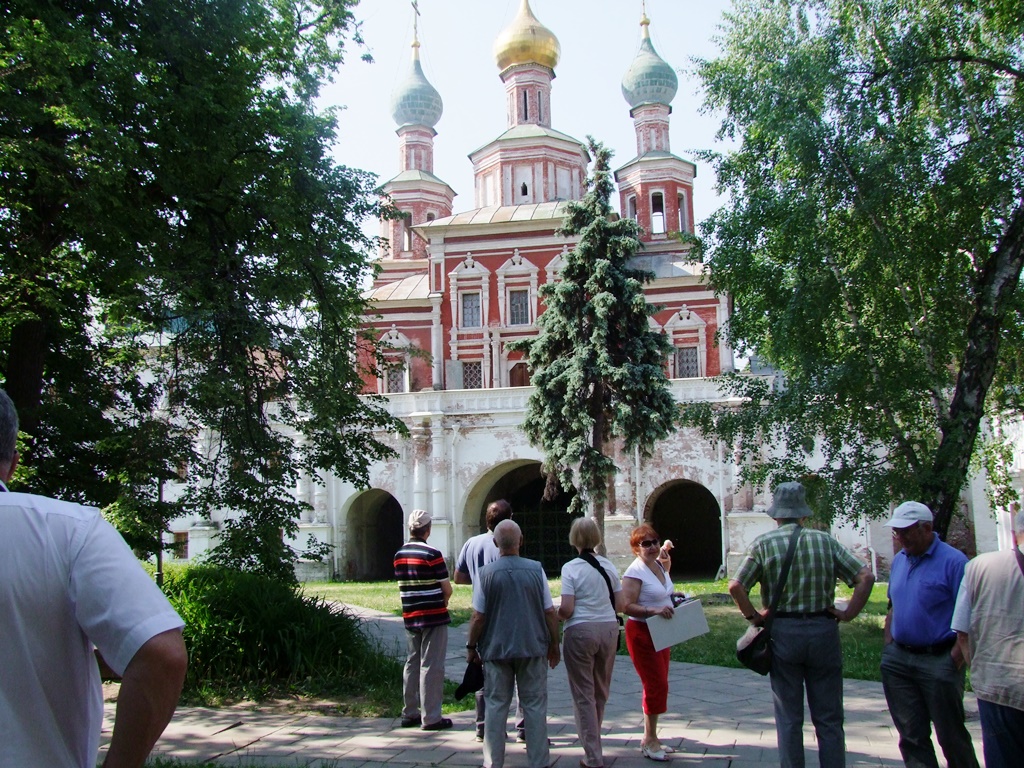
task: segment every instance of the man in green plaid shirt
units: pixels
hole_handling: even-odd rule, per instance
[[[729,591],[746,620],[760,625],[768,611],[793,535],[799,529],[799,537],[788,578],[783,587],[771,628],[773,656],[770,674],[781,766],[785,768],[804,768],[803,732],[804,688],[818,743],[821,768],[843,768],[845,764],[845,736],[843,727],[842,666],[838,621],[852,621],[866,604],[875,579],[866,566],[827,532],[802,528],[802,523],[811,513],[802,484],[789,481],[776,487],[768,515],[777,521],[778,528],[756,538],[729,583]],[[837,578],[855,589],[848,606],[842,610],[833,605]],[[755,583],[760,583],[764,610],[756,610],[748,594]]]

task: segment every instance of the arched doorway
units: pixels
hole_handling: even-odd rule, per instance
[[[672,571],[673,577],[692,578],[715,578],[722,564],[722,539],[721,510],[712,493],[701,484],[686,480],[675,480],[660,486],[651,496],[646,505],[644,517],[657,530],[660,537],[671,539],[674,543]]]
[[[568,543],[568,533],[572,520],[567,511],[573,496],[562,491],[554,501],[543,501],[545,481],[540,471],[540,461],[520,461],[496,468],[487,474],[469,496],[465,517],[466,521],[479,521],[479,527],[473,530],[473,534],[485,531],[485,509],[491,501],[504,498],[509,501],[513,509],[513,518],[522,528],[524,536],[522,556],[540,561],[549,575],[558,575],[562,565],[577,554]]]
[[[394,555],[404,542],[404,516],[402,506],[389,492],[378,489],[371,489],[359,495],[350,508],[347,516],[348,540],[346,551],[346,562],[343,571],[345,578],[355,580],[382,580],[394,578],[393,561]]]

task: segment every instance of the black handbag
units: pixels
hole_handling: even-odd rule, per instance
[[[579,557],[597,570],[602,576],[607,586],[609,594],[609,598],[614,612],[615,610],[615,601],[614,594],[610,579],[605,571],[594,556],[590,551],[584,551],[580,553]],[[622,650],[622,635],[623,619],[616,611],[616,619],[620,628],[620,633],[619,631],[616,651]]]
[[[772,651],[770,630],[774,614],[784,586],[787,580],[801,530],[801,525],[797,524],[788,549],[772,599],[768,614],[761,626],[751,625],[737,641],[736,657],[743,665],[763,676],[769,674],[771,667]]]

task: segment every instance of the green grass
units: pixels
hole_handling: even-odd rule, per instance
[[[726,580],[677,581],[676,588],[688,595],[700,595],[710,629],[708,634],[675,646],[672,651],[672,660],[677,661],[737,668],[741,666],[735,657],[735,642],[748,626],[728,596]],[[883,623],[887,605],[885,583],[876,583],[868,604],[855,621],[840,625],[845,677],[880,682],[879,662],[883,645]],[[394,582],[332,582],[304,584],[305,593],[326,599],[367,607],[397,615],[401,613],[397,588]],[[455,626],[467,622],[471,612],[470,603],[471,587],[456,584],[449,608]],[[840,584],[836,599],[849,598],[853,591]],[[549,580],[556,601],[560,593],[560,580]],[[753,597],[755,604],[759,604],[759,590],[755,588]]]
[[[675,646],[672,650],[671,660],[676,661],[738,668],[742,667],[735,657],[735,642],[749,626],[728,596],[726,580],[678,583],[676,587],[688,594],[701,595],[710,633]],[[880,681],[879,665],[883,644],[883,622],[887,607],[886,584],[880,583],[875,586],[867,606],[853,622],[840,624],[845,678]],[[837,590],[836,599],[849,598],[853,590],[841,585]],[[760,603],[759,589],[755,588],[753,598],[755,605]]]
[[[372,609],[398,616],[402,614],[397,584],[392,582],[308,582],[302,585],[305,594],[329,601],[335,601]],[[471,614],[471,585],[453,585],[453,593],[448,606],[454,627],[469,621]],[[560,579],[549,579],[553,597],[557,600],[560,594]]]

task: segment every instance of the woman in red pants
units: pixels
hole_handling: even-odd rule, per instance
[[[623,574],[622,585],[626,605],[624,612],[629,618],[626,624],[626,637],[627,647],[643,687],[644,734],[641,746],[643,756],[655,761],[664,762],[672,749],[661,744],[657,734],[657,718],[667,710],[668,679],[670,648],[655,651],[646,622],[648,618],[659,615],[669,619],[673,614],[673,585],[669,574],[671,559],[653,527],[644,523],[631,532],[630,545],[637,557]]]

